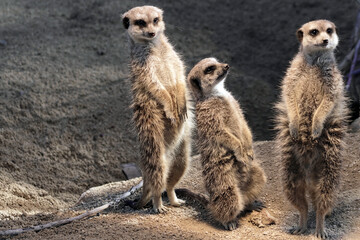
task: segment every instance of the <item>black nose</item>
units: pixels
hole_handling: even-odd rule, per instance
[[[323,44],[328,44],[328,39],[324,39],[326,40],[323,40]]]
[[[227,63],[224,67],[224,70],[228,70],[230,67]]]
[[[151,37],[154,37],[155,35],[155,33],[151,32],[150,32],[147,34]]]

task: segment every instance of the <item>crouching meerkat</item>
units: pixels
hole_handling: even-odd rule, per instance
[[[334,203],[334,199],[339,181],[343,140],[346,130],[346,122],[347,110],[342,77],[337,67],[334,55],[334,50],[338,43],[338,38],[335,25],[331,22],[326,20],[318,20],[305,23],[296,33],[300,45],[299,52],[291,62],[282,83],[282,88],[281,100],[277,105],[278,114],[277,119],[277,140],[281,153],[281,159],[283,167],[283,180],[285,193],[288,199],[300,212],[300,219],[299,226],[292,231],[293,234],[300,234],[307,231],[308,204],[306,198],[306,191],[310,195],[316,215],[316,236],[320,238],[326,238],[327,234],[324,229],[324,216],[329,213]]]
[[[217,221],[221,222],[225,229],[234,230],[237,226],[237,216],[258,197],[266,181],[264,172],[257,162],[253,161],[254,156],[252,142],[252,135],[238,103],[231,94],[224,87],[224,82],[228,73],[229,65],[219,62],[214,58],[206,58],[199,62],[189,73],[187,79],[189,88],[191,88],[196,104],[196,120],[198,132],[198,148],[201,155],[201,159],[206,188],[210,196],[208,206],[213,216]]]
[[[139,135],[141,157],[140,166],[142,172],[144,184],[142,197],[134,207],[140,208],[146,205],[152,198],[153,208],[157,214],[166,211],[161,198],[162,191],[166,189],[171,205],[180,206],[184,201],[176,197],[174,187],[183,175],[189,163],[191,147],[190,141],[191,127],[192,126],[186,87],[186,80],[183,63],[164,34],[165,26],[163,19],[163,11],[157,7],[149,6],[143,6],[134,8],[123,14],[122,19],[124,27],[127,31],[131,53],[131,61],[130,66],[133,101],[132,106],[134,114],[134,121]]]

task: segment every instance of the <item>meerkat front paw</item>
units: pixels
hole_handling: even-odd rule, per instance
[[[245,156],[243,152],[235,151],[234,156],[235,154],[235,157],[238,162],[243,162],[241,163],[246,164],[247,160],[247,155]]]
[[[312,139],[316,139],[320,137],[322,132],[323,128],[322,124],[318,123],[319,122],[314,122],[312,126]]]
[[[290,136],[295,140],[297,140],[299,135],[299,129],[298,124],[297,124],[290,122],[289,125]]]
[[[182,121],[186,119],[187,117],[187,112],[186,99],[184,95],[181,101],[177,101],[178,103],[177,105],[178,109],[179,119]]]
[[[172,125],[175,125],[176,123],[176,119],[172,111],[168,110],[165,110],[166,119],[167,117],[171,122]]]
[[[238,226],[237,221],[235,220],[233,221],[231,221],[227,223],[223,223],[224,228],[227,230],[231,231],[235,230]]]
[[[246,154],[249,160],[253,160],[254,158],[254,152],[252,147],[248,147],[250,148],[247,148]]]
[[[187,108],[186,104],[181,108],[183,109],[179,109],[179,116],[180,120],[184,121],[187,117]]]

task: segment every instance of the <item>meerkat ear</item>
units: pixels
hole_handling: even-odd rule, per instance
[[[191,78],[190,81],[191,85],[196,89],[200,91],[202,90],[201,83],[199,79],[197,78]]]
[[[300,29],[298,29],[296,33],[297,38],[300,43],[302,42],[303,36],[303,31]]]
[[[194,77],[190,79],[190,83],[193,89],[194,89],[193,93],[195,97],[195,98],[200,99],[201,99],[203,95],[202,90],[201,83],[200,79],[199,79],[195,77]]]
[[[122,18],[123,25],[125,29],[128,29],[130,24],[129,18],[123,15],[123,20]]]
[[[163,10],[159,8],[157,8],[158,11],[160,15],[163,15]]]

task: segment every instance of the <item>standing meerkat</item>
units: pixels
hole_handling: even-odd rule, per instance
[[[171,205],[180,206],[184,201],[177,198],[174,189],[175,185],[182,177],[189,163],[191,147],[190,141],[191,135],[191,113],[188,109],[188,100],[186,86],[186,80],[183,63],[164,34],[165,26],[161,9],[151,6],[143,6],[134,8],[123,14],[123,24],[127,31],[129,38],[131,53],[131,61],[130,66],[133,101],[132,106],[134,113],[134,121],[137,129],[140,142],[141,161],[140,165],[142,172],[144,184],[142,197],[135,207],[140,208],[147,204],[152,197],[153,209],[157,214],[166,211],[161,198],[162,191],[166,189]]]
[[[331,22],[326,20],[318,20],[306,23],[295,33],[301,45],[298,53],[292,61],[282,82],[282,89],[281,100],[277,105],[278,114],[277,119],[277,140],[281,153],[281,158],[283,166],[283,178],[285,194],[289,200],[300,212],[299,226],[292,231],[293,234],[301,234],[307,231],[308,204],[306,198],[306,190],[309,194],[316,213],[316,236],[320,238],[326,238],[327,234],[324,228],[324,216],[329,213],[334,204],[334,199],[339,181],[341,162],[341,151],[346,130],[345,122],[347,113],[342,76],[337,67],[334,55],[334,50],[338,43],[338,38],[335,25]]]
[[[234,230],[237,226],[237,216],[246,206],[250,206],[260,193],[266,181],[264,172],[257,163],[253,160],[254,156],[252,142],[252,135],[238,103],[231,94],[224,87],[224,82],[230,66],[224,63],[220,63],[214,58],[206,58],[199,62],[190,72],[187,77],[188,85],[191,89],[196,103],[196,118],[198,133],[198,147],[201,155],[201,159],[206,188],[210,196],[208,206],[214,218],[223,224],[226,230]]]

